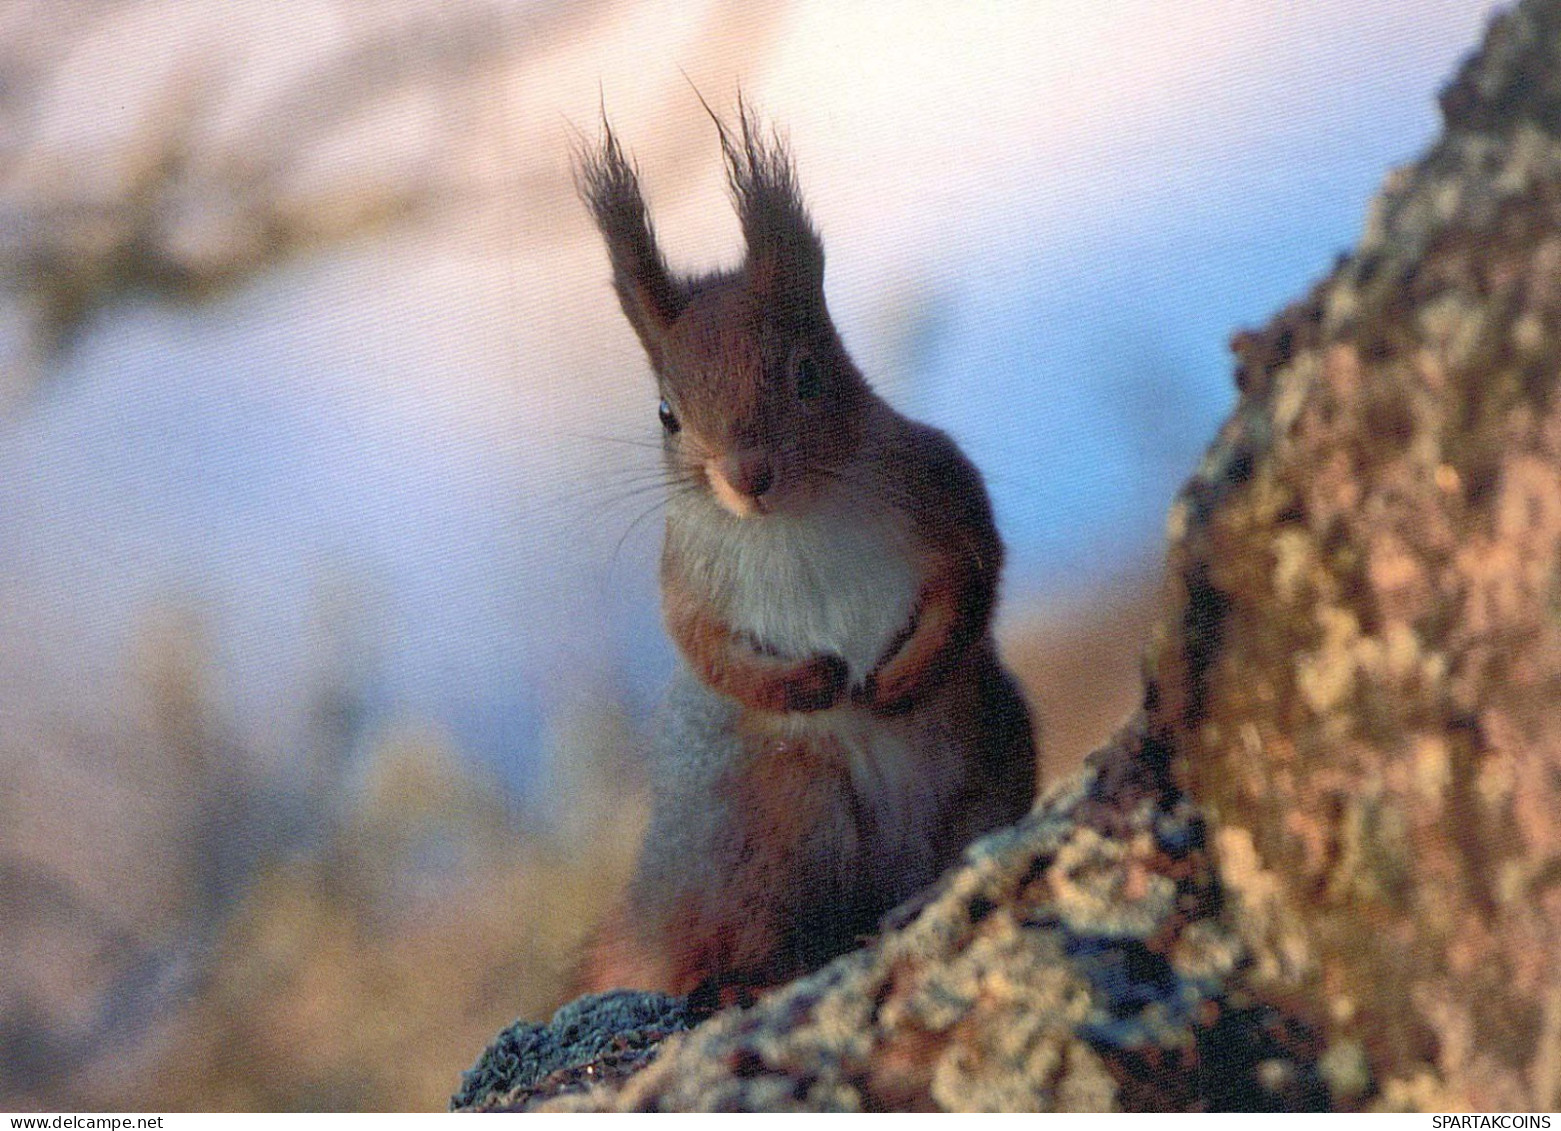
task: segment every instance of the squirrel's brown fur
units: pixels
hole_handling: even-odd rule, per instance
[[[717,124],[748,254],[738,269],[691,279],[668,271],[640,192],[637,173],[604,121],[604,141],[578,159],[579,188],[607,242],[616,293],[657,374],[670,492],[661,578],[665,623],[684,660],[658,726],[653,814],[635,879],[585,958],[581,989],[633,988],[742,994],[810,970],[854,945],[888,909],[932,880],[973,836],[1019,818],[1033,801],[1036,759],[1025,705],[997,659],[989,629],[1003,553],[980,475],[944,433],[904,418],[873,393],[846,353],[824,306],[824,248],[803,206],[787,147],[740,106],[736,129]]]

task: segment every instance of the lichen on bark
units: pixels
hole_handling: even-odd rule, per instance
[[[1317,1026],[1332,1044],[1365,1048],[1382,1106],[1554,1108],[1561,998],[1561,409],[1561,121],[1561,7],[1526,3],[1496,21],[1486,46],[1443,95],[1447,132],[1424,160],[1391,178],[1357,249],[1310,295],[1261,332],[1237,337],[1241,402],[1172,516],[1171,562],[1182,604],[1217,607],[1207,640],[1175,639],[1159,654],[1156,677],[1178,708],[1155,717],[1163,742],[1176,750],[1187,790],[1210,810],[1235,923],[1257,956],[1253,984]]]

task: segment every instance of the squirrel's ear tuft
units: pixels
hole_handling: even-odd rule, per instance
[[[821,299],[824,267],[823,245],[805,209],[787,142],[776,132],[764,138],[756,117],[738,95],[739,131],[735,133],[714,115],[726,162],[728,179],[747,246],[747,270],[753,289],[773,300],[811,303]]]
[[[613,280],[624,311],[655,367],[660,368],[664,333],[686,305],[687,296],[672,276],[661,253],[639,189],[637,168],[625,155],[604,114],[602,120],[603,138],[599,146],[579,145],[573,158],[577,191],[590,210],[606,242],[613,273]]]

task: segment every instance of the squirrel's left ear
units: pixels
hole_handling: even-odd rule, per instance
[[[727,167],[728,178],[747,246],[746,268],[751,285],[759,294],[778,302],[788,301],[808,305],[822,300],[824,249],[803,204],[789,150],[782,138],[773,132],[766,143],[755,117],[739,96],[738,105],[740,134],[736,135],[716,119]]]
[[[638,335],[655,369],[661,370],[665,333],[687,304],[687,295],[671,274],[660,251],[640,190],[635,166],[627,158],[603,115],[603,139],[599,148],[577,150],[575,157],[576,184],[607,244],[616,289],[625,314]]]

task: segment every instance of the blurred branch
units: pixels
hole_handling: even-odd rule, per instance
[[[0,1033],[0,1102],[11,1108],[17,1096],[40,1096],[81,1066],[143,1033],[156,1017],[155,1004],[185,980],[193,939],[181,934],[161,946],[149,943],[101,912],[77,886],[42,863],[22,858],[0,859],[0,936],[7,944],[0,948]],[[106,982],[103,991],[92,995],[91,1008],[72,1023],[38,981],[47,981],[33,960],[40,952],[70,963],[77,986]]]
[[[59,357],[106,307],[136,295],[182,304],[206,300],[294,255],[462,203],[461,186],[449,183],[453,137],[439,128],[399,132],[389,166],[367,145],[345,160],[325,152],[391,102],[415,93],[426,96],[442,118],[456,99],[471,99],[496,70],[521,63],[598,16],[606,4],[374,6],[376,25],[287,83],[237,124],[219,128],[246,70],[220,58],[194,60],[200,43],[180,44],[182,58],[166,69],[148,111],[113,141],[85,151],[39,129],[45,103],[70,68],[72,48],[105,21],[143,4],[116,3],[39,5],[7,20],[13,32],[0,56],[0,283],[21,306],[26,324],[14,376],[26,384]],[[346,24],[364,10],[343,3],[338,14]]]
[[[160,28],[178,25],[178,5],[146,21],[153,0],[77,0],[19,5],[0,11],[0,293],[21,321],[8,348],[0,344],[0,403],[33,390],[107,308],[137,298],[184,306],[206,301],[295,256],[396,225],[498,210],[501,224],[521,227],[537,201],[571,191],[564,166],[522,151],[504,94],[508,77],[632,10],[623,0],[554,4],[470,0],[440,4],[319,0],[339,32],[339,47],[293,73],[244,47],[243,19],[265,9],[234,6],[234,29],[152,41],[114,58],[110,73],[81,64],[85,44],[120,34],[133,18]],[[786,7],[716,0],[682,58],[685,71],[703,77],[741,74],[772,39]],[[120,71],[134,65],[139,89],[152,91],[120,130],[82,141],[80,124],[49,113],[84,86],[126,81]],[[277,88],[256,98],[256,74]]]

